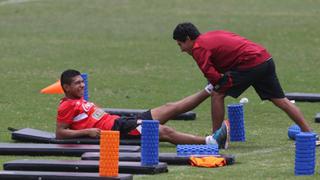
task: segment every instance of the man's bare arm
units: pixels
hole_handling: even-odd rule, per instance
[[[70,129],[70,125],[69,124],[61,123],[57,123],[56,130],[56,138],[59,139],[75,138],[82,137],[87,137],[98,138],[100,135],[100,129],[96,128],[91,128],[79,130],[74,130]]]

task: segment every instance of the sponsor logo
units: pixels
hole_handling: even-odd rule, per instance
[[[96,109],[92,115],[92,118],[96,120],[100,120],[103,116],[105,113],[102,109],[98,108],[99,109]]]

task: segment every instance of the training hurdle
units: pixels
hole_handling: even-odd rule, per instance
[[[99,176],[99,173],[91,173],[71,172],[53,172],[33,171],[0,171],[0,179],[3,180],[19,180],[23,179],[30,180],[132,180],[133,176],[129,174],[119,174],[118,176],[114,177],[103,177]]]
[[[6,170],[32,171],[43,171],[64,172],[99,172],[100,165],[98,160],[94,161],[89,160],[83,161],[85,160],[45,160],[26,159],[22,160],[16,160],[3,163],[3,169]],[[119,161],[117,168],[119,171],[119,173],[140,174],[156,174],[161,173],[168,172],[167,165],[166,163],[160,163],[156,165],[142,165],[141,162],[133,162]]]
[[[111,108],[103,108],[104,111],[110,114],[122,116],[126,116],[129,117],[141,115],[143,113],[147,111],[147,109],[129,109]],[[196,118],[196,113],[192,111],[188,111],[188,112],[183,113],[171,119],[174,120],[195,120]]]
[[[159,153],[159,162],[164,162],[170,165],[189,165],[190,163],[190,159],[191,155],[179,156],[175,153]],[[121,161],[125,161],[140,162],[141,160],[141,153],[136,152],[130,153],[120,152],[119,155],[119,160]],[[99,160],[100,155],[99,152],[85,152],[81,157],[82,160],[90,161],[91,160]],[[219,155],[210,155],[211,156],[224,158],[226,160],[227,164],[227,165],[231,165],[235,163],[235,156],[233,155],[217,154]],[[203,157],[204,155],[194,155],[196,157]],[[206,156],[208,156],[209,155],[205,155]]]
[[[45,144],[17,143],[0,143],[0,155],[32,155],[41,156],[45,155],[64,156],[81,156],[83,153],[88,152],[99,152],[100,150],[100,146],[98,145],[94,145],[72,144]],[[120,152],[136,152],[140,151],[140,146],[134,146],[121,145],[119,148]]]
[[[85,161],[77,160],[79,161],[69,160],[16,160],[5,163],[2,167],[6,170],[38,171],[49,171],[92,172],[99,172],[101,176],[117,176],[118,172],[122,173],[145,174],[153,174],[165,172],[168,172],[167,165],[166,163],[159,163],[158,160],[159,128],[159,122],[152,120],[144,120],[142,123],[142,147],[141,156],[142,154],[141,162],[119,162],[119,131],[101,131],[99,161]]]
[[[36,129],[29,128],[25,128],[17,130],[12,128],[8,128],[12,131],[11,134],[11,139],[16,141],[27,142],[40,143],[61,144],[99,144],[100,140],[97,138],[83,138],[63,139],[56,139],[55,133]],[[120,139],[120,144],[123,145],[140,145],[141,142],[140,139]]]
[[[304,102],[320,102],[320,94],[314,93],[303,93],[296,92],[292,93],[285,93],[285,96],[290,100],[292,100]]]
[[[316,123],[320,123],[320,113],[317,113],[315,117],[315,121]]]

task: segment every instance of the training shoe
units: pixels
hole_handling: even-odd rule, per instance
[[[215,139],[219,146],[219,149],[227,149],[230,141],[230,125],[228,120],[224,120],[220,129],[219,129],[211,136]]]

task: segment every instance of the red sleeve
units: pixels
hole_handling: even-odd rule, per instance
[[[73,120],[74,116],[76,112],[76,109],[75,104],[63,103],[59,105],[57,117],[57,122],[62,123],[71,124]]]
[[[215,91],[224,93],[225,92],[231,87],[232,87],[232,80],[230,76],[225,74],[220,74],[216,69],[210,59],[212,55],[211,51],[207,50],[203,48],[195,48],[193,51],[193,57],[196,61],[199,67],[207,79],[214,87]]]
[[[221,74],[216,70],[214,66],[210,60],[211,56],[212,55],[210,51],[203,48],[195,48],[192,53],[193,57],[196,61],[199,67],[209,82],[214,85],[218,83],[219,79],[221,78]]]

